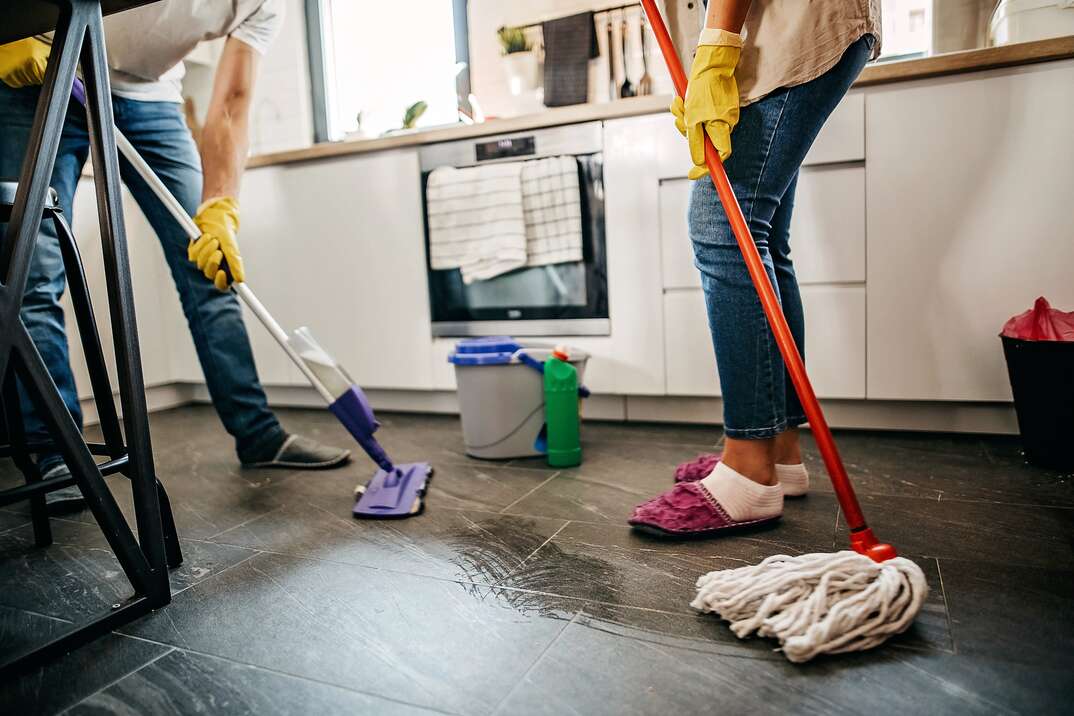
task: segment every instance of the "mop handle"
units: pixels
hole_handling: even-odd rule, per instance
[[[704,140],[707,166],[745,262],[751,279],[756,289],[766,316],[825,463],[844,516],[852,533],[868,529],[861,509],[832,436],[806,372],[803,362],[733,190],[718,154],[706,133]],[[670,72],[678,96],[685,98],[687,79],[661,14],[653,0],[640,0]]]
[[[201,236],[201,232],[186,211],[121,132],[116,127],[115,138],[119,152],[145,182],[193,242]],[[326,402],[330,405],[336,400],[289,343],[288,335],[251,290],[246,283],[233,283],[232,289],[254,314]]]

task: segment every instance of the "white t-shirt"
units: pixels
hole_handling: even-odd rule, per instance
[[[182,102],[180,80],[186,72],[182,60],[200,42],[227,36],[237,38],[263,54],[279,32],[284,16],[284,0],[165,0],[105,17],[104,24],[112,90],[115,95],[135,100]]]

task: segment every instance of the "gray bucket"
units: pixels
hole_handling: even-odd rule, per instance
[[[468,456],[485,459],[507,459],[542,455],[536,443],[545,423],[543,377],[538,370],[523,361],[523,353],[541,363],[551,355],[553,347],[515,343],[509,339],[499,338],[460,342],[449,360],[454,364],[464,441]],[[577,370],[581,386],[589,354],[578,349],[568,349],[569,361]],[[466,348],[478,348],[470,352]]]

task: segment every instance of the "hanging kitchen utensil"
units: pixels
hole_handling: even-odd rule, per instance
[[[639,79],[637,94],[640,96],[647,96],[652,94],[653,88],[653,79],[649,72],[647,42],[646,38],[647,30],[646,21],[643,15],[640,22],[641,46],[641,50],[643,69],[643,76]]]
[[[629,33],[629,28],[628,23],[624,20],[621,26],[621,37],[623,65],[624,81],[620,90],[620,97],[624,98],[637,96],[637,89],[630,80],[629,75],[629,69],[627,59],[627,41]]]
[[[616,81],[616,60],[615,62],[616,47],[613,23],[609,21],[607,26],[608,38],[608,56],[609,78],[609,99],[612,100],[619,98],[619,87]]]

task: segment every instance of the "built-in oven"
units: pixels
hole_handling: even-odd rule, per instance
[[[497,335],[535,336],[610,335],[604,207],[602,123],[591,123],[429,145],[420,149],[428,279],[433,336],[474,336]],[[523,266],[481,281],[465,276],[460,268],[434,268],[430,243],[429,180],[431,173],[440,167],[465,168],[497,163],[528,162],[551,157],[572,158],[577,167],[581,231],[581,251],[572,253],[570,260],[543,265]],[[481,240],[497,241],[496,230],[490,230]]]

